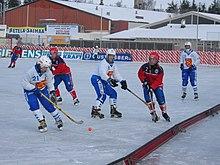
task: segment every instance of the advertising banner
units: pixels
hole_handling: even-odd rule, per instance
[[[23,50],[22,54],[22,58],[36,58],[42,55],[46,55],[49,56],[49,50]],[[59,51],[58,53],[61,57],[65,59],[78,60],[82,60],[83,54],[82,52],[72,51]]]
[[[39,27],[8,27],[8,33],[11,34],[32,34],[41,35],[45,33],[45,28]]]
[[[70,43],[70,37],[68,36],[47,36],[48,45],[49,44],[53,44],[58,45],[62,44],[63,45],[69,45]]]
[[[116,57],[115,61],[125,61],[130,62],[132,61],[132,57],[130,53],[116,53]],[[83,54],[83,58],[81,59],[86,60],[95,60],[95,56],[94,54],[90,52],[87,52]],[[101,60],[105,58],[106,54],[104,53],[99,53],[97,57],[98,60]]]
[[[65,36],[76,36],[74,35],[78,34],[78,26],[76,25],[47,25],[47,35]]]

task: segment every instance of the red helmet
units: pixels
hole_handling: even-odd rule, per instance
[[[155,58],[158,62],[159,60],[159,54],[157,52],[153,51],[154,52],[150,52],[149,58]]]
[[[56,47],[51,47],[50,49],[50,53],[54,52],[52,53],[58,53],[58,48]]]

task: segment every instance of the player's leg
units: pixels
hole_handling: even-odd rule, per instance
[[[41,131],[39,132],[43,132],[47,131],[47,125],[45,119],[45,118],[42,113],[39,106],[38,98],[37,97],[33,92],[29,91],[25,91],[24,93],[25,95],[25,99],[27,102],[29,106],[30,111],[31,110],[38,121],[39,123],[38,129]]]
[[[121,118],[122,117],[122,113],[117,110],[117,92],[108,84],[106,84],[104,88],[105,92],[109,97],[110,111],[111,117]]]
[[[15,53],[13,56],[13,61],[12,59],[13,63],[12,61],[12,66],[10,67],[14,68],[17,60],[18,58],[18,57]]]
[[[91,83],[93,86],[97,96],[95,104],[92,108],[91,116],[94,117],[98,116],[100,118],[104,118],[104,115],[99,111],[101,111],[101,107],[104,102],[105,102],[106,98],[106,93],[105,95],[103,84],[100,77],[93,75],[91,78]]]
[[[63,76],[62,78],[64,82],[66,89],[71,95],[73,100],[73,103],[76,107],[79,103],[79,100],[77,96],[76,89],[75,91],[74,87],[71,74],[67,74],[65,75],[61,75]]]
[[[186,94],[188,82],[189,76],[189,70],[187,69],[183,69],[182,72],[182,94],[181,98],[184,99],[185,99],[187,92]]]
[[[160,108],[162,113],[162,115],[165,119],[166,121],[170,121],[170,118],[167,113],[166,103],[164,94],[163,89],[162,87],[159,87],[155,90],[154,91],[155,95]]]
[[[58,128],[61,130],[63,126],[63,123],[60,115],[57,109],[55,109],[55,107],[43,97],[41,96],[40,95],[39,100],[43,106],[52,116],[53,117]],[[49,98],[49,93],[47,89],[48,88],[44,88],[41,92],[48,98]]]
[[[59,85],[62,81],[62,79],[60,75],[55,75],[54,78],[54,86],[56,94],[57,99],[57,103],[62,103],[62,98],[60,94],[60,90],[58,88]]]
[[[147,104],[150,111],[151,117],[152,117],[152,121],[156,122],[160,119],[159,118],[156,113],[155,106],[155,102],[153,101],[153,97],[152,93],[153,94],[150,90],[149,88],[145,87],[143,87],[144,98]]]
[[[197,71],[193,69],[193,70],[190,71],[190,81],[192,88],[193,86],[194,95],[194,99],[197,100],[198,100],[198,95],[197,80]]]

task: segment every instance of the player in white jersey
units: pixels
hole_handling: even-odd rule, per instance
[[[198,100],[198,96],[197,81],[197,67],[200,61],[199,59],[199,55],[194,51],[191,48],[191,44],[190,42],[186,42],[185,45],[185,49],[182,53],[181,51],[180,60],[180,68],[182,71],[182,99],[185,99],[187,92],[186,94],[187,89],[188,79],[190,79],[191,86],[193,87],[194,93],[194,99],[197,100]]]
[[[96,92],[97,96],[96,102],[94,106],[92,108],[91,117],[95,117],[104,118],[104,116],[101,112],[100,113],[102,104],[104,103],[106,99],[106,95],[110,96],[109,97],[110,109],[111,118],[112,117],[122,118],[122,114],[116,110],[117,108],[116,104],[117,102],[117,92],[112,88],[118,86],[118,82],[122,83],[121,84],[121,88],[125,90],[127,89],[127,85],[126,80],[123,79],[119,73],[114,61],[116,54],[115,50],[113,49],[108,49],[106,54],[106,58],[101,61],[96,71],[92,76],[91,78],[91,82]]]
[[[51,64],[51,60],[46,56],[43,56],[39,57],[34,67],[27,71],[22,81],[22,85],[24,90],[25,98],[29,106],[29,108],[33,113],[38,121],[39,121],[39,125],[38,129],[42,132],[48,131],[47,130],[47,126],[44,115],[42,113],[39,106],[39,101],[42,105],[53,117],[54,118],[58,128],[62,130],[63,124],[60,114],[58,112],[51,103],[50,103],[41,95],[43,94],[49,98],[54,102],[56,103],[56,98],[55,91],[53,83],[54,83],[54,79],[52,74],[50,70]]]

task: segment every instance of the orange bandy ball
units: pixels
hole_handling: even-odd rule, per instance
[[[89,132],[93,131],[93,130],[90,126],[88,129]]]

